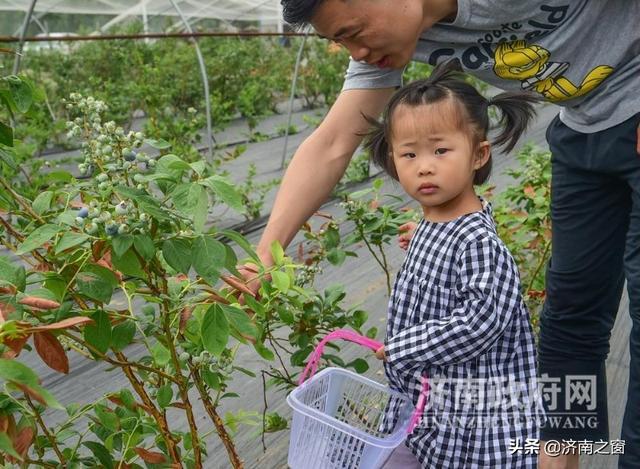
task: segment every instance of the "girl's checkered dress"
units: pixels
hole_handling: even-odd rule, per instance
[[[390,299],[385,351],[387,358],[385,372],[392,388],[412,396],[415,404],[419,395],[421,374],[427,375],[431,388],[423,420],[405,442],[425,468],[521,468],[536,467],[537,455],[511,450],[512,439],[522,446],[526,439],[538,439],[535,416],[539,416],[536,395],[535,344],[527,310],[521,298],[519,276],[514,260],[496,233],[490,205],[483,201],[483,210],[462,216],[450,222],[438,223],[422,220],[413,235],[406,258],[397,276]]]

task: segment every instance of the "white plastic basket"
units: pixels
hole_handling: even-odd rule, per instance
[[[288,464],[293,469],[377,469],[384,463],[394,449],[405,440],[415,409],[410,399],[376,382],[342,368],[326,368],[291,392],[287,398],[287,403],[294,409],[288,457]],[[388,421],[387,417],[390,406],[394,408],[395,422]]]

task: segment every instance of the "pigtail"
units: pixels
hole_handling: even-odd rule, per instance
[[[396,170],[392,160],[391,151],[386,134],[385,125],[372,117],[362,114],[362,116],[370,126],[369,131],[361,136],[364,136],[363,148],[370,154],[370,159],[374,164],[387,172],[392,177],[397,180],[398,178]]]
[[[488,100],[488,105],[495,105],[501,111],[501,116],[498,125],[503,129],[493,141],[494,145],[502,147],[502,151],[507,153],[513,149],[519,139],[533,119],[536,113],[534,105],[542,101],[541,97],[534,93],[522,91],[512,91],[510,92],[503,92]]]

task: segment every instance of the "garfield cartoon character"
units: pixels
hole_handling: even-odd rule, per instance
[[[562,74],[569,68],[570,63],[550,62],[550,51],[534,44],[528,46],[524,40],[515,41],[499,44],[494,55],[494,71],[499,78],[521,81],[523,89],[532,90],[542,94],[548,101],[559,102],[581,96],[596,88],[614,69],[607,65],[600,65],[591,70],[583,80],[581,84],[577,86]]]

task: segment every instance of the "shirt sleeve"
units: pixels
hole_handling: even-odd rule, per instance
[[[391,366],[402,371],[426,364],[445,365],[471,360],[482,354],[492,346],[510,321],[513,310],[517,312],[520,301],[518,274],[510,266],[508,254],[491,237],[468,243],[456,264],[457,278],[455,287],[456,301],[454,309],[444,318],[432,319],[414,325],[387,339],[385,353]]]
[[[402,85],[402,79],[403,69],[381,69],[363,62],[359,62],[351,59],[345,75],[342,91],[353,89],[367,89],[390,88],[395,88]]]

